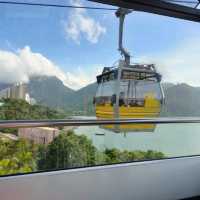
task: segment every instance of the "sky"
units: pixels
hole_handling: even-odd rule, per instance
[[[42,7],[0,4],[0,82],[14,83],[15,82],[28,82],[30,77],[39,75],[56,76],[67,86],[76,90],[89,84],[96,80],[96,75],[100,74],[104,66],[111,66],[121,57],[118,51],[118,20],[115,16],[114,11],[99,11],[95,10]],[[200,86],[200,26],[198,23],[181,20],[140,12],[134,11],[126,17],[124,37],[124,46],[128,49],[132,56],[132,62],[151,63],[155,63],[157,70],[163,75],[163,81],[167,82],[180,83],[184,82],[194,86]],[[34,2],[55,3],[69,5],[106,7],[105,5],[89,2],[85,0],[42,0],[44,1],[34,0]]]

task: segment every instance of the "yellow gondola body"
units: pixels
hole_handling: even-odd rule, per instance
[[[161,108],[161,103],[157,100],[155,98],[149,97],[147,96],[145,99],[145,103],[144,107],[137,107],[123,106],[119,107],[119,118],[142,118],[155,117],[159,116],[159,115]],[[116,131],[116,132],[120,131],[124,132],[133,131],[139,131],[150,132],[154,130],[156,125],[152,124],[128,124],[126,125],[122,125],[118,126],[112,125],[107,125],[101,126],[104,128]],[[96,105],[95,109],[96,111],[96,117],[99,119],[113,119],[115,118],[114,109],[109,103],[104,104],[106,105]]]
[[[104,69],[103,73],[97,77],[98,88],[95,99],[95,107],[96,115],[97,119],[110,119],[141,118],[158,117],[160,113],[164,97],[161,85],[160,84],[161,77],[155,70],[154,65],[133,65],[129,68],[121,69],[118,67],[114,69],[110,68]],[[116,132],[132,132],[130,131],[150,132],[154,131],[156,125],[152,124],[129,124],[125,125],[105,125],[101,127],[112,130]],[[117,95],[118,93],[119,99],[114,98],[114,103],[113,100],[113,95]]]

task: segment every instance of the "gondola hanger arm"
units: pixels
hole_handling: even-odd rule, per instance
[[[130,13],[132,12],[132,10],[124,8],[119,8],[116,12],[115,14],[117,15],[115,16],[119,18],[119,45],[118,49],[124,57],[125,58],[125,62],[128,66],[130,63],[130,57],[131,57],[129,52],[123,47],[123,32],[124,24],[125,16]]]

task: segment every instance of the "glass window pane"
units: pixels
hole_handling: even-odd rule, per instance
[[[163,121],[168,116],[170,120],[179,117],[200,117],[200,63],[199,59],[200,47],[200,24],[144,13],[134,12],[128,15],[124,28],[124,45],[131,54],[131,66],[122,66],[124,58],[118,51],[118,21],[113,10],[90,10],[86,8],[72,8],[74,6],[83,6],[99,7],[99,5],[88,1],[44,0],[28,1],[34,3],[50,3],[72,6],[71,8],[31,6],[2,3],[0,5],[0,125],[5,124],[0,129],[0,175],[35,172],[42,170],[51,170],[141,161],[147,160],[196,155],[200,154],[199,136],[200,130],[200,124],[154,124],[150,123],[138,124],[108,124],[86,126],[86,121],[91,124],[94,120],[135,119],[140,120],[146,118],[154,120],[160,117]],[[20,123],[24,120],[32,123],[24,127],[4,126],[9,120]],[[33,121],[40,122],[48,121],[61,123],[58,125],[47,125],[43,127],[33,127]],[[62,123],[66,120],[82,122],[83,126],[67,125]],[[162,77],[161,83],[158,76],[148,77],[147,69]],[[118,70],[123,67],[121,79],[117,83]],[[131,72],[130,67],[138,66],[140,72]],[[96,79],[99,75],[98,84]]]

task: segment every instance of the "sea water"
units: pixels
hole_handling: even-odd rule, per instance
[[[99,149],[102,150],[106,148],[117,148],[121,150],[140,150],[144,151],[149,150],[154,150],[162,152],[168,157],[174,157],[194,155],[200,155],[200,124],[159,124],[161,125],[156,125],[156,129],[152,132],[140,132],[116,133],[110,130],[106,130],[98,126],[79,127],[75,129],[75,133],[80,135],[81,134],[85,135],[92,140],[93,144]]]

